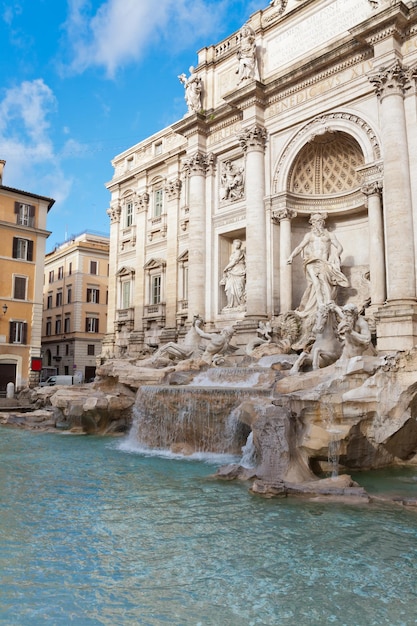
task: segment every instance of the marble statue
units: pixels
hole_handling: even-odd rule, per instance
[[[194,320],[194,327],[198,335],[203,338],[209,340],[204,353],[203,353],[202,358],[207,364],[216,366],[224,362],[224,355],[230,347],[229,344],[234,332],[234,328],[230,326],[224,328],[221,332],[209,333],[204,332],[201,328],[202,320],[198,316]]]
[[[202,81],[195,72],[195,68],[192,65],[189,69],[190,75],[187,79],[185,72],[178,76],[180,82],[184,85],[185,91],[185,100],[188,107],[188,113],[196,113],[201,111],[202,107],[201,101],[202,85]]]
[[[249,25],[245,24],[240,31],[240,46],[237,55],[239,63],[236,73],[239,78],[239,85],[249,80],[256,79],[257,69],[255,32]]]
[[[343,250],[342,246],[334,234],[329,232],[325,227],[326,213],[313,213],[310,218],[311,231],[307,233],[301,242],[293,251],[287,261],[288,264],[292,264],[293,259],[301,253],[307,282],[307,286],[297,310],[301,316],[308,317],[315,313],[319,306],[332,302],[336,298],[337,286],[348,287],[349,283],[346,277],[340,269],[340,256]]]
[[[230,200],[232,201],[241,199],[244,194],[244,179],[243,175],[244,169],[243,167],[236,167],[229,160],[223,163],[220,181],[220,201]]]
[[[338,336],[337,327],[338,319],[336,309],[337,308],[333,302],[320,305],[316,312],[315,323],[312,330],[314,340],[310,348],[304,350],[299,356],[290,371],[291,375],[297,373],[306,365],[311,365],[313,370],[328,366],[338,360],[342,353],[342,344]]]
[[[240,239],[233,240],[232,252],[229,261],[223,270],[223,276],[219,284],[224,287],[227,298],[227,302],[226,309],[244,308],[246,300],[246,255]]]
[[[360,356],[371,346],[371,334],[368,323],[364,317],[359,315],[358,308],[353,304],[348,304],[340,308],[334,303],[330,305],[338,317],[340,321],[337,329],[337,333],[342,343],[343,347],[342,353],[340,359],[345,360],[356,356]]]

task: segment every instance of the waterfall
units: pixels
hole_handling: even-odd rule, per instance
[[[253,440],[253,431],[251,431],[247,439],[246,444],[242,448],[242,457],[240,463],[241,466],[248,469],[256,467],[257,463],[256,453],[256,449]]]
[[[173,386],[143,386],[138,390],[134,411],[135,418],[130,435],[142,446],[167,450],[183,445],[194,452],[204,452],[240,454],[242,447],[245,443],[250,430],[248,426],[239,421],[236,409],[242,401],[249,399],[254,395],[265,395],[270,392],[265,389],[255,390],[248,388]]]
[[[342,431],[335,426],[335,421],[334,408],[331,402],[323,402],[328,416],[326,422],[327,431],[330,436],[328,446],[328,462],[330,469],[331,477],[336,478],[338,477],[341,442],[340,436]]]

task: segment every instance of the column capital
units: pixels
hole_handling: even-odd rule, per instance
[[[244,152],[251,150],[264,150],[267,138],[267,133],[266,129],[262,126],[258,125],[253,126],[243,130],[239,137],[239,142]]]
[[[112,206],[106,211],[110,218],[110,223],[112,224],[120,222],[121,210],[121,208],[120,204],[116,204],[118,205]]]
[[[183,170],[189,175],[205,175],[208,170],[213,167],[215,159],[214,154],[205,154],[199,151],[198,151],[183,161]]]
[[[181,180],[177,178],[178,179],[173,179],[167,182],[166,186],[165,187],[165,191],[167,195],[168,201],[174,200],[179,198],[182,185],[182,184]]]
[[[295,210],[287,208],[283,208],[283,209],[274,210],[272,213],[271,218],[273,222],[277,224],[284,220],[289,220],[289,221],[293,219],[297,216],[297,212]]]
[[[143,192],[145,193],[139,194],[137,196],[137,203],[136,201],[137,211],[139,212],[146,209],[149,203],[150,198],[148,192]]]
[[[403,65],[397,59],[393,64],[387,67],[382,66],[374,73],[368,75],[369,81],[373,84],[377,97],[381,99],[389,95],[399,95],[403,96],[412,86],[412,80],[417,77],[417,72],[416,68],[409,68]]]
[[[382,181],[373,181],[371,182],[367,182],[363,184],[361,188],[361,192],[366,196],[368,197],[374,195],[380,195],[382,190],[383,184],[382,186]]]

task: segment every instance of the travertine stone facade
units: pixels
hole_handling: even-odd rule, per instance
[[[288,256],[308,232],[310,215],[319,212],[327,214],[326,225],[342,245],[341,268],[350,286],[338,286],[338,304],[353,303],[366,312],[381,350],[407,349],[417,343],[416,257],[417,227],[417,183],[411,172],[417,167],[417,6],[415,2],[354,0],[292,0],[272,3],[249,17],[247,25],[220,43],[200,50],[194,73],[202,83],[201,110],[184,112],[184,118],[114,158],[114,176],[107,186],[111,194],[109,214],[111,224],[109,312],[104,348],[106,355],[133,354],[146,347],[181,338],[197,313],[203,317],[209,330],[235,324],[238,343],[262,321],[297,308],[307,285],[301,258],[288,265]],[[222,277],[237,239],[245,252],[245,302],[230,308]],[[247,54],[251,67],[242,67],[242,53]]]

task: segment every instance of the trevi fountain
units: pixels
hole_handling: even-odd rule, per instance
[[[0,564],[4,573],[2,614],[7,624],[119,624],[230,625],[320,624],[407,625],[415,622],[416,504],[416,389],[417,349],[381,355],[375,351],[371,324],[356,305],[338,303],[338,284],[346,281],[338,263],[340,248],[335,234],[327,232],[323,213],[313,216],[311,231],[287,261],[302,253],[308,284],[299,309],[260,324],[257,333],[243,346],[235,345],[234,327],[208,332],[198,314],[182,343],[171,342],[137,359],[107,359],[100,365],[95,383],[70,387],[42,387],[21,393],[18,406],[2,413],[1,464],[5,513],[0,528]]]

